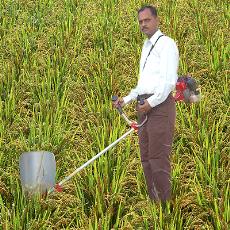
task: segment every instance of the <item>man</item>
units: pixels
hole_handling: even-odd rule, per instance
[[[177,47],[174,41],[170,38],[166,36],[158,29],[159,21],[156,8],[152,6],[145,6],[138,11],[138,17],[140,29],[148,38],[144,43],[141,56],[140,65],[140,75],[137,86],[131,91],[129,95],[123,98],[119,98],[114,104],[114,106],[123,106],[133,100],[141,98],[145,100],[143,105],[137,105],[138,120],[141,123],[147,115],[148,121],[139,129],[138,133],[141,158],[149,196],[152,200],[165,202],[170,199],[171,190],[170,173],[171,175],[170,158],[170,154],[172,145],[176,114],[175,107],[175,101],[171,93],[175,86],[177,79],[177,72],[179,59],[179,55]]]

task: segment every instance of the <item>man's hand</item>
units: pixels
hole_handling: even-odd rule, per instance
[[[125,104],[123,98],[118,98],[117,100],[113,102],[113,106],[116,108],[120,106],[123,107]]]
[[[144,99],[144,104],[142,105],[138,104],[137,109],[137,111],[142,113],[146,113],[152,109],[152,108],[146,99],[145,101]]]

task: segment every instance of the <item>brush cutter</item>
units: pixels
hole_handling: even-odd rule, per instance
[[[131,129],[124,134],[119,138],[96,155],[74,171],[57,184],[55,184],[56,164],[55,159],[53,153],[48,152],[44,151],[30,152],[23,153],[20,157],[19,168],[20,166],[20,175],[23,191],[30,196],[36,194],[49,194],[55,191],[61,192],[63,184],[70,180],[74,176],[79,172],[98,158],[126,137],[135,130],[136,130],[140,127],[147,121],[147,117],[139,126],[136,122],[130,121],[123,111],[120,105],[118,105],[117,109],[121,116],[124,118],[131,128]],[[111,100],[115,101],[119,98],[117,96],[113,96]],[[139,104],[143,104],[142,100]]]
[[[23,153],[20,157],[19,168],[20,166],[20,175],[23,191],[27,194],[32,195],[36,193],[41,194],[51,193],[56,190],[57,191],[62,191],[63,184],[70,180],[74,176],[79,172],[98,158],[126,137],[135,130],[142,126],[147,120],[147,115],[143,122],[139,126],[136,122],[130,121],[124,112],[123,113],[122,107],[118,104],[117,109],[120,114],[125,120],[129,125],[131,129],[107,147],[74,171],[70,175],[66,177],[59,183],[55,184],[56,164],[55,159],[53,153],[43,151],[29,152]],[[176,101],[183,101],[187,103],[191,103],[196,102],[200,100],[200,96],[199,91],[195,80],[189,76],[185,76],[179,78],[176,84],[176,93],[174,97]],[[117,96],[113,96],[111,101],[115,102],[118,98]],[[141,105],[145,103],[143,100],[139,102]]]

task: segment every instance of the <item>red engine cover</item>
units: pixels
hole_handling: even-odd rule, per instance
[[[179,81],[181,82],[177,82],[176,85],[176,90],[183,91],[186,89],[186,83],[183,81]]]
[[[176,93],[174,97],[176,101],[182,101],[184,100],[184,96],[183,92],[186,88],[187,87],[185,82],[184,81],[180,81],[176,83]]]

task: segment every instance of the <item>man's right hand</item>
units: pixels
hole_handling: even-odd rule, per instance
[[[123,98],[118,98],[117,100],[113,102],[113,106],[116,108],[120,106],[121,107],[123,107],[125,104]]]

